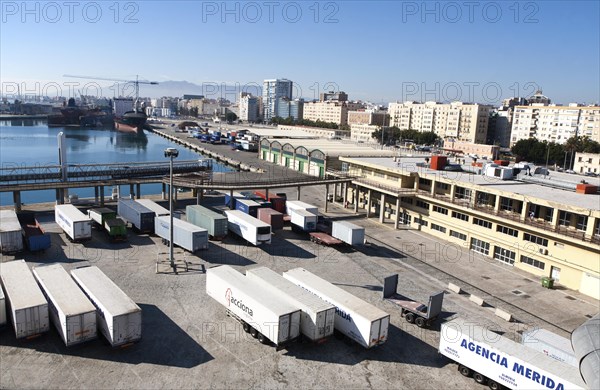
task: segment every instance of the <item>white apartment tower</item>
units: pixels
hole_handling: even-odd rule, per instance
[[[245,92],[240,92],[239,99],[239,119],[248,122],[257,122],[259,118],[259,98],[249,93]]]
[[[286,79],[266,79],[263,84],[263,107],[264,111],[263,116],[264,121],[268,122],[274,117],[278,111],[279,98],[286,98],[292,101],[293,82]]]

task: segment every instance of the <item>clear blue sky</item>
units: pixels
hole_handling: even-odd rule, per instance
[[[120,2],[118,14],[113,1],[79,2],[71,10],[63,3],[32,2],[24,10],[21,1],[2,1],[2,21],[0,35],[0,73],[4,93],[15,82],[26,82],[27,89],[35,88],[33,81],[65,83],[62,74],[78,74],[129,79],[136,75],[158,81],[185,80],[199,84],[210,82],[259,83],[266,78],[285,77],[297,83],[304,97],[312,98],[331,85],[347,92],[351,98],[376,101],[415,100],[457,100],[495,103],[506,97],[531,95],[538,84],[553,101],[560,103],[579,102],[592,103],[600,101],[600,9],[598,1],[494,1],[470,2],[374,1],[291,2],[285,1],[229,2],[171,1]]]

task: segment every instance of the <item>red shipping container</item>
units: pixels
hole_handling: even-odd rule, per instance
[[[444,170],[444,168],[447,164],[447,156],[443,156],[435,155],[431,157],[430,164],[430,169],[435,170]]]
[[[286,199],[275,194],[273,194],[269,193],[269,197],[268,201],[270,201],[272,205],[272,208],[282,213],[286,213]],[[264,191],[254,191],[254,194],[262,198],[263,199],[267,200],[266,195]]]
[[[273,209],[267,208],[258,208],[257,215],[258,219],[262,221],[271,225],[272,231],[283,229],[284,222],[282,213]]]

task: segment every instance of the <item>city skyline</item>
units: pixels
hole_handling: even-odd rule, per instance
[[[76,81],[82,86],[86,81],[63,78],[63,74],[82,74],[97,77],[132,79],[138,74],[141,78],[159,81],[186,81],[200,86],[229,85],[261,85],[264,79],[287,78],[301,89],[293,96],[318,100],[319,93],[331,90],[346,91],[351,99],[385,103],[400,101],[461,101],[497,105],[503,99],[514,96],[528,97],[540,88],[557,103],[597,104],[600,100],[598,2],[555,3],[537,2],[503,3],[475,1],[469,9],[461,2],[328,2],[306,3],[287,2],[261,3],[230,3],[210,2],[165,2],[79,3],[70,10],[62,3],[52,6],[33,2],[28,9],[18,2],[3,2],[0,67],[3,95],[18,82],[26,90],[43,90],[45,85],[55,83],[65,90]],[[141,87],[141,96],[154,96],[150,87]]]

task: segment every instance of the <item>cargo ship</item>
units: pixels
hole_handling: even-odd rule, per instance
[[[120,132],[129,133],[142,133],[147,120],[147,115],[141,111],[137,110],[135,111],[128,111],[124,113],[121,117],[115,119],[114,123],[115,129]]]

